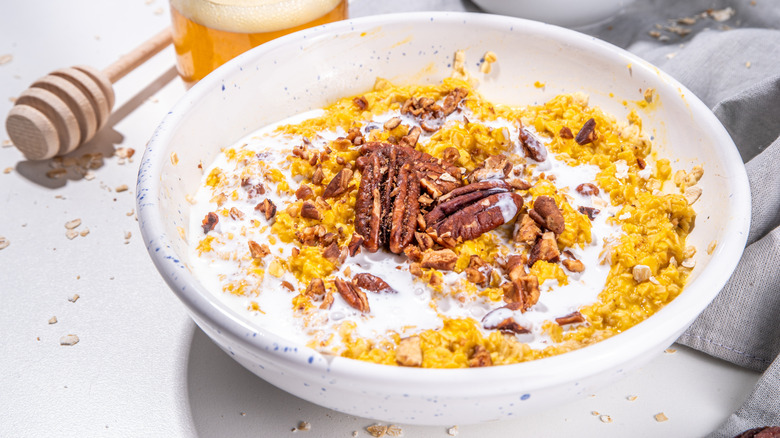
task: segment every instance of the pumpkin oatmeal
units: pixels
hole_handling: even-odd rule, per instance
[[[373,90],[262,129],[235,145],[226,147],[206,172],[192,208],[190,234],[193,271],[209,289],[260,327],[325,353],[390,365],[443,368],[505,365],[564,353],[618,334],[649,317],[679,294],[693,265],[688,261],[695,251],[684,242],[696,219],[693,207],[701,167],[673,174],[669,160],[657,157],[635,111],[623,122],[591,105],[584,94],[559,95],[542,105],[511,107],[488,102],[467,81],[450,77],[437,85],[397,85],[378,78]]]

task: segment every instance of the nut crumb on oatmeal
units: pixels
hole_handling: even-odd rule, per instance
[[[73,334],[68,334],[61,337],[59,343],[60,341],[60,345],[65,346],[72,346],[78,343],[79,342],[79,338],[77,335]]]
[[[668,417],[662,412],[659,413],[654,415],[655,420],[658,422],[664,422],[668,420]]]

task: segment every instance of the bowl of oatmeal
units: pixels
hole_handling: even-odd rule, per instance
[[[279,39],[238,57],[193,87],[162,122],[148,145],[139,173],[137,204],[142,235],[158,270],[204,332],[248,370],[296,396],[342,412],[389,421],[424,424],[476,423],[525,415],[591,393],[667,348],[718,292],[738,262],[749,226],[750,201],[746,175],[733,142],[709,109],[679,83],[648,63],[608,44],[562,28],[509,17],[451,13],[416,13],[373,17],[332,24]]]

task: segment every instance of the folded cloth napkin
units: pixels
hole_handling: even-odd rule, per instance
[[[746,165],[752,196],[751,226],[744,254],[731,278],[713,302],[679,338],[678,342],[743,367],[764,372],[747,401],[712,434],[710,438],[731,438],[748,429],[769,425],[780,426],[780,170],[780,29],[780,8],[775,0],[737,1],[694,0],[683,2],[671,0],[654,0],[635,3],[619,17],[584,31],[623,47],[656,65],[680,81],[711,107],[732,137]]]

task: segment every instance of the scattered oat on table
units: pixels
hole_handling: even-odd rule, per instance
[[[68,334],[66,335],[61,337],[60,340],[60,345],[67,346],[72,346],[78,343],[79,342],[79,338],[77,335],[73,334]]]
[[[65,223],[65,228],[69,230],[72,230],[76,228],[81,225],[82,220],[78,218],[72,220]]]
[[[387,426],[379,424],[374,424],[374,425],[366,427],[366,431],[372,436],[378,438],[387,436],[390,437],[398,437],[403,436],[403,431],[400,426],[395,425],[391,425]]]
[[[13,146],[13,144],[10,140],[6,139],[2,141],[2,147],[4,148],[8,148]],[[12,99],[12,104],[17,99],[13,98],[9,98]]]
[[[311,424],[308,422],[304,421],[300,421],[297,426],[297,430],[302,431],[307,431],[311,430]]]
[[[11,62],[13,59],[13,55],[9,54],[5,54],[1,56],[0,57],[0,65],[2,65]]]
[[[72,240],[76,238],[79,234],[79,232],[75,230],[69,229],[71,230],[67,230],[65,236],[70,240]]]
[[[718,242],[717,240],[713,240],[708,246],[707,249],[707,254],[710,255],[713,253],[717,246]]]
[[[732,7],[728,7],[718,10],[707,10],[707,14],[713,19],[718,22],[722,22],[731,19],[734,15],[736,11]]]
[[[359,433],[356,429],[355,431],[352,432],[352,437],[358,437]]]
[[[630,395],[625,398],[629,401],[634,401],[636,400],[638,396],[634,395]]]
[[[668,420],[668,417],[662,412],[659,413],[654,416],[654,417],[657,422],[664,422]]]
[[[117,157],[126,159],[130,158],[134,155],[135,151],[133,148],[123,147],[121,147],[116,149],[115,154]]]
[[[172,164],[174,166],[178,164],[179,160],[178,156],[175,151],[170,154],[170,160]]]
[[[10,244],[10,242],[7,238],[0,236],[0,250],[7,248]]]
[[[664,350],[664,353],[668,354],[672,354],[676,353],[677,350],[673,348],[666,348],[668,349]]]
[[[751,63],[752,62],[748,61],[745,63],[745,67],[749,69],[751,67]]]
[[[606,423],[611,423],[613,422],[612,418],[608,415],[601,415],[599,418],[601,422]]]
[[[74,294],[72,297],[68,298],[68,301],[74,303],[81,297],[77,294]]]
[[[52,316],[48,321],[48,324],[56,324],[58,321],[56,316]]]
[[[457,425],[456,425],[447,429],[447,432],[449,436],[456,436],[459,434],[459,430]]]
[[[595,416],[599,416],[601,414],[597,411],[593,411],[592,410],[591,415]]]
[[[128,190],[128,186],[125,184],[123,184],[116,187],[115,190],[118,193],[120,193]]]
[[[88,235],[90,231],[88,228],[84,228],[79,234],[80,236],[84,237]]]
[[[8,174],[12,172],[13,171],[13,167],[8,167],[3,170],[4,175],[5,174]]]

